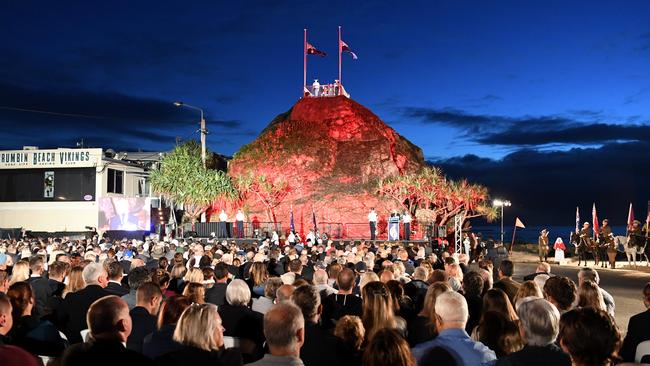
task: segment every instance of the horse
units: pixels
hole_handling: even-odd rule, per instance
[[[615,241],[618,248],[622,246],[624,247],[626,256],[628,261],[628,265],[631,265],[631,259],[634,264],[634,267],[637,267],[636,258],[638,254],[641,260],[645,259],[647,266],[650,266],[650,261],[648,260],[648,256],[645,250],[646,248],[645,241],[639,240],[630,240],[630,236],[616,236]],[[642,247],[641,244],[645,244]]]
[[[579,233],[572,232],[570,235],[570,243],[575,246],[575,252],[578,259],[578,267],[584,259],[585,266],[587,263],[587,254],[591,254],[594,259],[594,264],[596,267],[599,263],[599,251],[595,242],[591,239],[585,239],[581,238]]]

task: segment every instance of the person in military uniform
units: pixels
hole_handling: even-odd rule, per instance
[[[616,258],[617,252],[613,234],[610,226],[607,219],[603,219],[599,234],[599,241],[600,247],[605,249],[604,251],[600,251],[606,253],[610,267],[610,268],[615,269]]]
[[[645,243],[645,238],[642,230],[640,221],[634,220],[632,226],[628,230],[628,240],[630,244],[638,248],[643,247],[644,241]]]
[[[585,245],[590,246],[591,236],[591,230],[589,222],[584,222],[583,227],[580,231],[580,235],[581,243]]]
[[[538,239],[538,251],[540,262],[547,262],[548,254],[549,250],[548,231],[547,229],[543,229],[540,233],[540,235]]]

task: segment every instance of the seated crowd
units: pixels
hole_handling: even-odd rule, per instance
[[[503,259],[495,269],[489,259],[470,265],[467,256],[444,253],[439,257],[427,248],[376,242],[336,242],[275,246],[266,241],[248,244],[186,240],[171,242],[49,239],[45,240],[0,241],[0,365],[112,365],[127,364],[150,365],[323,365],[413,366],[436,365],[605,365],[626,361],[634,362],[638,345],[650,339],[650,311],[632,317],[624,340],[614,320],[614,298],[599,286],[599,274],[592,268],[579,269],[577,284],[569,278],[552,275],[550,266],[544,262],[522,284],[513,278],[514,263]],[[650,308],[650,282],[643,290],[643,303]]]

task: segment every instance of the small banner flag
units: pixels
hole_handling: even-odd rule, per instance
[[[517,217],[516,216],[515,227],[524,228],[525,228],[525,226],[523,222]]]
[[[326,53],[322,51],[319,50],[315,47],[309,43],[307,43],[307,49],[306,47],[307,54],[312,55],[317,55],[323,57],[327,56],[326,55]]]
[[[576,214],[575,229],[575,233],[579,233],[580,229],[580,219],[579,208],[577,205],[576,210]]]
[[[312,216],[314,232],[318,231],[317,230],[317,222],[314,210],[312,210]]]
[[[634,221],[634,215],[632,203],[630,203],[627,220],[627,227],[628,231],[632,226]]]
[[[341,53],[342,52],[346,52],[350,53],[350,54],[354,60],[358,59],[357,55],[353,52],[349,46],[342,40],[341,39],[339,45]]]
[[[291,232],[295,232],[295,228],[294,219],[293,210],[291,206],[290,211],[290,228]]]
[[[595,203],[593,204],[592,213],[593,232],[593,236],[595,240],[596,239],[599,231],[599,223],[598,219],[597,214]]]

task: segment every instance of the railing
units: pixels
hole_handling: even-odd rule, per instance
[[[282,235],[282,222],[264,222],[254,221],[252,222],[244,222],[242,231],[240,233],[236,223],[226,222],[225,233],[221,222],[195,223],[195,231],[198,237],[210,237],[214,236],[218,238],[232,238],[263,239],[270,236],[275,229],[279,236]]]
[[[332,97],[341,95],[349,98],[350,96],[342,85],[338,83],[328,84],[305,86],[304,91],[304,97]]]

